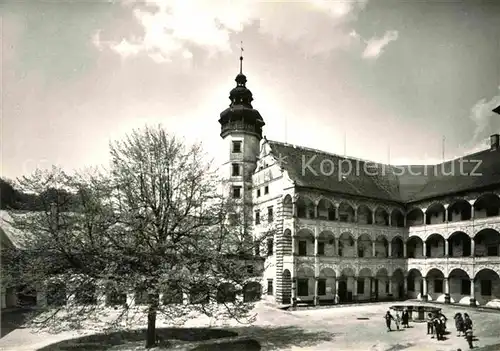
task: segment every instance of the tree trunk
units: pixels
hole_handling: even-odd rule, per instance
[[[146,343],[146,348],[152,348],[156,346],[156,320],[158,304],[159,303],[158,298],[155,294],[150,294],[149,297],[148,320],[147,332]]]
[[[156,346],[156,309],[154,306],[150,305],[148,311],[148,320],[147,333],[146,344],[146,348],[152,348]]]

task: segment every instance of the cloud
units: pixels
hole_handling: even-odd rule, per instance
[[[148,56],[156,62],[168,62],[175,58],[190,59],[193,55],[189,48],[196,47],[208,51],[210,55],[220,52],[231,52],[231,34],[242,32],[246,26],[258,23],[260,33],[297,45],[305,52],[313,55],[348,46],[357,39],[348,34],[353,30],[348,25],[356,20],[356,16],[365,6],[368,0],[340,1],[318,0],[308,0],[300,2],[278,1],[271,2],[247,0],[152,0],[134,1],[126,0],[123,5],[132,9],[135,21],[140,25],[143,33],[139,36],[123,36],[113,41],[103,41],[98,31],[92,41],[98,49],[108,48],[125,58],[143,54]]]
[[[383,53],[383,49],[392,41],[398,40],[398,31],[393,30],[389,30],[385,32],[383,37],[379,38],[375,37],[370,39],[366,41],[366,46],[364,51],[361,57],[368,59],[375,59]]]
[[[317,55],[329,52],[333,50],[350,48],[358,40],[349,35],[360,11],[364,9],[367,1],[328,1],[310,0],[298,2],[281,2],[262,4],[259,9],[259,29],[261,33],[266,34],[274,38],[294,45],[294,47],[308,55]]]
[[[484,98],[480,100],[471,108],[471,112],[469,117],[476,125],[474,133],[473,141],[478,141],[484,139],[488,137],[492,134],[500,129],[500,116],[492,111],[495,108],[500,105],[500,90],[499,93],[495,96],[489,100]]]

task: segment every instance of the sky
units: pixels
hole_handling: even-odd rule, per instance
[[[254,97],[253,105],[265,119],[264,135],[270,139],[375,161],[395,164],[436,162],[465,154],[487,146],[489,135],[500,131],[500,116],[491,112],[500,102],[500,1],[396,1],[390,0],[330,1],[182,0],[116,1],[108,2],[95,0],[37,1],[3,0],[0,4],[2,53],[1,59],[1,175],[11,179],[54,165],[70,170],[108,163],[109,142],[121,139],[135,128],[160,124],[169,132],[186,138],[187,143],[202,141],[206,151],[216,159],[226,155],[220,134],[219,115],[230,103],[228,97],[239,69],[240,43],[244,46],[243,69]]]

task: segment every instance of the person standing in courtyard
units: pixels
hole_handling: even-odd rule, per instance
[[[460,312],[456,313],[454,317],[456,329],[457,331],[457,336],[459,336],[460,337],[462,332],[465,332],[464,327],[464,321],[462,316]]]
[[[434,320],[433,318],[433,327],[435,336],[438,341],[444,340],[444,323],[438,316],[435,316]]]
[[[473,325],[472,321],[467,313],[464,313],[464,326],[465,330],[470,329],[472,329]]]
[[[408,322],[409,324],[409,313],[407,309],[405,309],[402,314],[402,324],[404,328],[408,328],[409,327]]]
[[[394,319],[395,320],[393,316],[390,314],[390,310],[389,312],[388,310],[385,316],[386,324],[388,330],[386,331],[390,332],[391,330],[391,323]]]
[[[443,325],[443,332],[446,331],[447,327],[446,325],[447,321],[447,317],[441,312],[440,313],[439,311],[438,316],[441,321]]]
[[[470,349],[473,349],[473,332],[472,328],[468,328],[465,332],[465,336],[468,343]]]
[[[396,314],[395,321],[397,330],[401,329],[400,328],[401,320],[401,316],[400,318],[399,312],[396,312]]]
[[[430,313],[428,313],[427,320],[427,334],[431,334],[433,339],[434,336],[434,332],[433,323],[434,323],[432,314]]]

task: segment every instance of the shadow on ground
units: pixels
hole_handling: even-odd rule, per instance
[[[32,319],[38,312],[30,309],[25,309],[17,308],[15,309],[6,311],[2,311],[1,316],[1,331],[0,338],[2,338],[11,332],[21,327],[26,323]]]
[[[499,351],[500,349],[500,344],[494,344],[496,345],[491,345],[480,348],[474,347],[474,350],[479,351]]]
[[[316,345],[322,342],[332,340],[333,334],[325,332],[307,332],[299,328],[293,327],[243,327],[239,328],[216,329],[212,328],[163,328],[157,330],[160,350],[166,350],[217,351],[221,350],[256,351],[265,346],[265,350],[270,350],[296,346],[302,347]],[[123,350],[120,346],[131,345],[140,346],[145,344],[146,330],[142,330],[117,332],[105,334],[98,334],[67,340],[38,349],[37,351],[70,351],[81,350],[90,351]]]

